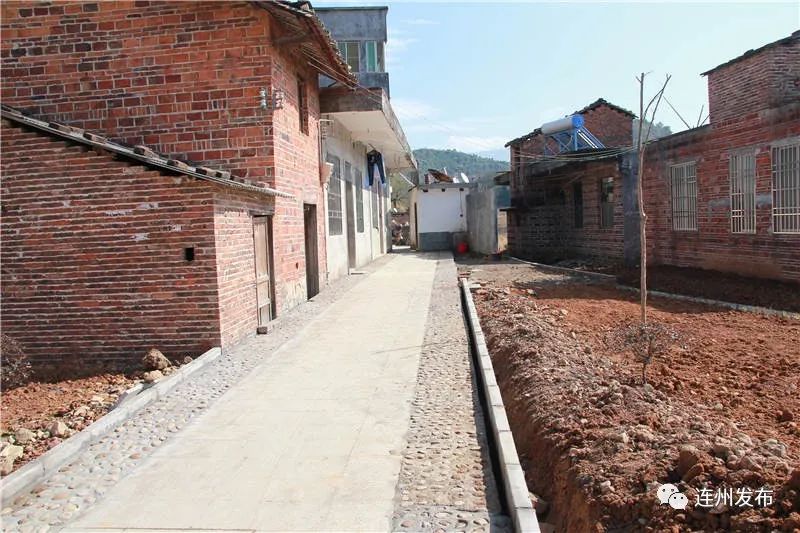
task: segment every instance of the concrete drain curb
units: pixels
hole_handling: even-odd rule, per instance
[[[513,522],[515,533],[541,533],[540,527],[529,494],[498,384],[494,372],[492,363],[471,294],[469,281],[462,279],[461,286],[469,327],[470,340],[475,351],[475,359],[479,373],[479,381],[484,393],[488,412],[489,425],[498,453],[498,461],[502,477],[507,508]]]
[[[3,505],[7,505],[17,496],[43,482],[62,467],[75,459],[92,444],[98,441],[143,408],[157,400],[162,398],[180,383],[190,376],[214,361],[222,354],[219,346],[209,350],[188,364],[151,386],[133,387],[125,392],[113,409],[80,432],[65,440],[44,454],[4,478],[0,482],[0,489]]]

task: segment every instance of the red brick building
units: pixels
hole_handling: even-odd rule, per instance
[[[546,139],[539,128],[506,144],[510,147],[512,173],[510,182],[512,208],[508,213],[508,247],[512,255],[550,261],[579,256],[596,256],[622,259],[623,232],[622,176],[625,162],[617,157],[618,149],[632,145],[632,124],[635,114],[602,99],[598,100],[575,113],[584,116],[585,127],[610,149],[593,152],[590,160],[543,159]]]
[[[800,31],[788,37],[749,52],[705,73],[709,82],[710,124],[656,140],[648,145],[644,170],[645,208],[648,218],[648,264],[701,268],[783,280],[800,281]],[[571,154],[559,160],[523,162],[528,149],[522,149],[512,180],[512,212],[509,218],[509,245],[512,254],[532,258],[556,259],[579,256],[595,256],[614,261],[635,260],[638,253],[638,214],[634,195],[638,173],[634,155],[613,150]],[[589,129],[603,141],[603,126],[585,120]],[[518,139],[511,143],[512,163],[517,146],[524,146]],[[606,126],[617,131],[616,119]]]
[[[704,73],[708,80],[710,124],[663,138],[648,146],[644,173],[645,201],[648,217],[648,253],[653,263],[726,271],[751,276],[800,281],[800,31],[743,55]]]
[[[225,184],[196,181],[171,168],[154,170],[126,165],[113,158],[52,139],[52,132],[27,131],[11,118],[3,127],[3,261],[2,326],[4,333],[16,334],[30,355],[43,359],[73,356],[88,360],[116,361],[140,357],[134,349],[156,344],[169,356],[193,354],[210,345],[228,346],[255,330],[261,321],[305,301],[310,289],[326,281],[324,260],[306,264],[306,258],[325,258],[324,193],[320,182],[318,73],[322,70],[348,84],[354,81],[324,27],[305,3],[251,2],[80,2],[45,4],[6,2],[2,3],[2,102],[46,122],[58,122],[104,135],[120,145],[141,146],[140,152],[164,154],[180,168],[211,167],[213,175],[232,176]],[[256,277],[256,243],[268,240],[268,277]],[[42,147],[41,160],[32,157],[27,145]],[[186,249],[194,248],[194,259],[189,262]],[[247,188],[236,185],[242,179],[252,183]],[[76,297],[77,287],[89,292]]]

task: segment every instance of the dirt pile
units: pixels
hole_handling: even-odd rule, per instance
[[[689,334],[669,354],[668,364],[655,363],[649,372],[651,385],[641,386],[641,369],[628,355],[609,352],[606,342],[609,332],[636,315],[636,304],[613,288],[593,286],[556,276],[499,272],[495,276],[482,271],[478,277],[486,286],[473,292],[531,489],[551,502],[551,516],[544,517],[561,531],[680,531],[725,529],[742,531],[791,530],[800,526],[800,460],[800,432],[794,419],[800,414],[800,362],[790,338],[800,339],[800,323],[771,318],[772,329],[752,315],[725,312],[687,315],[665,303],[654,316]],[[728,488],[770,491],[773,503],[748,507],[722,503],[711,508],[694,506],[702,492]],[[658,502],[657,489],[662,483],[673,483],[690,499],[686,510],[676,510]],[[740,334],[750,337],[737,344],[727,337]],[[756,330],[771,337],[760,343]],[[732,332],[719,328],[727,322]]]

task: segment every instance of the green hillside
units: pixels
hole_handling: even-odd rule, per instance
[[[452,149],[445,150],[422,148],[412,151],[419,164],[420,174],[431,168],[443,171],[446,167],[448,175],[457,176],[460,171],[470,177],[481,177],[491,175],[497,172],[509,170],[509,163],[473,154],[469,154]]]

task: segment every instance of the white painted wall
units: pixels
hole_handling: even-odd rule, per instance
[[[348,274],[347,211],[345,162],[349,162],[352,169],[354,218],[356,247],[356,267],[362,267],[387,251],[381,248],[380,231],[385,231],[384,217],[379,217],[379,228],[374,228],[372,222],[372,190],[381,187],[379,177],[371,190],[367,184],[367,168],[366,159],[367,147],[360,143],[354,142],[346,128],[339,122],[334,119],[327,138],[323,140],[323,160],[330,153],[340,158],[340,174],[342,178],[340,189],[342,197],[342,235],[330,235],[328,216],[327,194],[330,183],[325,186],[325,222],[326,226],[328,279],[333,280]],[[364,211],[364,231],[359,233],[357,222],[356,189],[359,185],[363,187],[362,199]],[[380,197],[384,205],[388,204],[389,193],[383,190]],[[356,169],[361,172],[361,184],[357,183]]]
[[[467,231],[467,212],[466,199],[470,189],[465,187],[463,191],[458,188],[437,188],[433,185],[429,187],[428,192],[424,192],[418,188],[414,190],[414,199],[417,205],[417,216],[419,225],[418,233],[436,232],[460,232]],[[412,205],[411,212],[411,218],[415,217]]]

